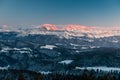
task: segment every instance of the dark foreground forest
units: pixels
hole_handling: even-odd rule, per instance
[[[116,71],[117,72],[111,72],[113,71],[109,72],[95,71],[93,70],[89,71],[85,69],[86,70],[82,70],[81,69],[80,74],[78,74],[70,73],[72,74],[68,73],[61,73],[55,72],[57,73],[43,74],[31,71],[25,70],[15,70],[11,69],[13,70],[0,70],[0,80],[120,80],[120,73]]]

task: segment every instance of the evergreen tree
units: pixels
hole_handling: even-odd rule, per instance
[[[42,80],[42,76],[40,74],[36,74],[34,78],[34,80]]]
[[[25,80],[24,76],[22,75],[24,74],[19,74],[18,79],[19,80]]]
[[[83,72],[82,77],[80,77],[84,80],[90,80],[90,78],[88,74],[88,70],[86,68]]]

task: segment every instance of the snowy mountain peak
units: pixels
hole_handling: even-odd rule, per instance
[[[66,38],[70,38],[76,36],[81,36],[79,37],[84,36],[91,38],[101,38],[115,36],[120,36],[120,29],[117,29],[113,28],[109,29],[105,28],[106,29],[100,28],[95,28],[87,30],[86,29],[76,30],[71,31],[65,30],[43,30],[36,28],[33,29],[25,31],[27,30],[23,30],[19,32],[21,33],[19,35],[23,36],[27,36],[29,34],[34,34],[49,35],[55,35],[61,37],[59,38],[65,37]]]
[[[33,34],[49,35],[55,35],[60,37],[61,38],[66,38],[68,39],[73,37],[76,36],[80,37],[83,36],[91,38],[101,38],[115,36],[120,36],[120,28],[118,27],[108,27],[110,28],[102,27],[91,27],[79,25],[72,25],[74,24],[70,25],[62,25],[46,24],[42,24],[44,25],[40,25],[35,28],[27,29],[18,29],[14,30],[10,29],[12,30],[6,29],[8,30],[0,29],[0,32],[10,32],[12,31],[17,32],[20,34],[17,36],[26,36],[30,34],[34,35]]]

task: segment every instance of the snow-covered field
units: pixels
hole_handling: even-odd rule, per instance
[[[47,71],[38,71],[42,74],[49,74],[53,72]]]
[[[74,69],[79,69],[84,70],[85,69],[90,70],[94,69],[92,70],[98,71],[96,70],[101,70],[107,72],[112,71],[116,71],[120,72],[120,68],[114,67],[109,67],[101,66],[99,67],[77,67]]]
[[[39,48],[51,49],[55,48],[57,46],[51,45],[44,45],[46,46],[42,46]]]
[[[59,63],[64,64],[69,64],[73,62],[73,60],[62,60],[64,61],[60,61]]]

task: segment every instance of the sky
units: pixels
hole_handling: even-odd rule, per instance
[[[43,24],[47,23],[52,24],[62,25],[65,24],[77,24],[89,26],[111,27],[115,26],[116,27],[120,27],[120,0],[0,0],[0,25],[4,25],[5,26],[7,25],[17,27],[28,27]]]

